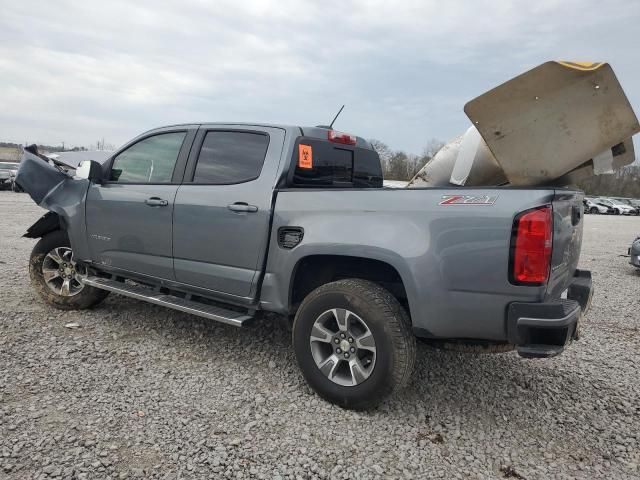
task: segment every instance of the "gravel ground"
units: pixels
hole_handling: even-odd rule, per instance
[[[34,241],[19,236],[42,212],[23,194],[0,192],[0,306],[0,478],[349,478],[640,478],[639,275],[622,255],[640,229],[640,218],[587,216],[581,266],[593,271],[596,290],[592,310],[584,321],[583,338],[557,359],[523,360],[514,353],[487,355],[443,352],[419,344],[417,368],[412,385],[375,410],[362,413],[344,411],[319,399],[305,384],[295,364],[289,332],[283,323],[264,321],[245,331],[113,295],[93,311],[61,312],[43,305],[28,284],[27,260]],[[80,329],[64,328],[68,322],[78,322]]]

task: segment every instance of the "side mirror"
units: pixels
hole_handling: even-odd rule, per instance
[[[92,182],[97,183],[102,183],[102,168],[101,164],[95,161],[91,160],[83,160],[80,164],[76,170],[75,175],[77,178],[87,179]]]

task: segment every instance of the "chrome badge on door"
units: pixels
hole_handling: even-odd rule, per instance
[[[443,195],[439,204],[440,205],[493,205],[497,199],[499,195],[491,195],[493,196],[483,195],[478,196],[472,195]]]

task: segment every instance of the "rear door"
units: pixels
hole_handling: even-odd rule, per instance
[[[177,281],[232,297],[240,303],[249,302],[254,293],[252,287],[265,257],[271,211],[271,201],[286,131],[278,128],[228,125],[218,125],[214,127],[200,127],[190,155],[184,182],[178,190],[175,202],[173,242],[175,277]]]
[[[87,195],[86,216],[88,243],[93,261],[104,266],[173,281],[172,238],[172,217],[176,192],[183,175],[188,155],[197,127],[179,127],[159,130],[136,139],[114,156],[107,167],[108,179],[101,184],[91,184]]]

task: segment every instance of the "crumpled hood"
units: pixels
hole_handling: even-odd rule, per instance
[[[83,160],[94,160],[102,165],[110,158],[113,153],[112,151],[101,151],[95,150],[91,151],[85,150],[87,151],[68,151],[51,153],[46,155],[49,158],[53,159],[58,163],[63,164],[71,168],[76,169]]]
[[[66,181],[73,180],[70,176],[49,163],[44,158],[33,153],[25,149],[16,177],[16,182],[23,190],[27,192],[36,204],[44,207],[43,202],[48,195]]]

